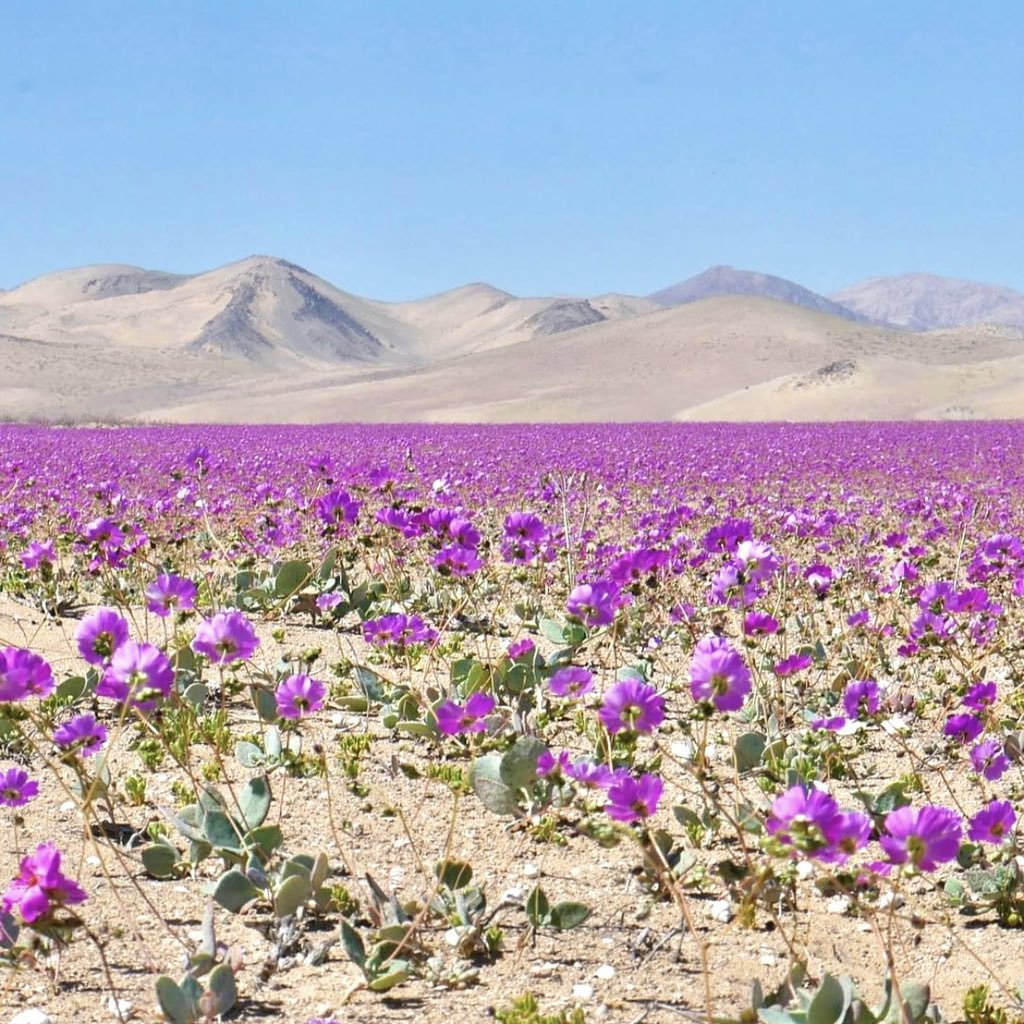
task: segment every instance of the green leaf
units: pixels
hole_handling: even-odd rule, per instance
[[[266,761],[266,756],[263,750],[257,745],[248,741],[240,741],[236,743],[234,752],[236,758],[243,767],[250,768],[257,768],[262,766]]]
[[[80,676],[72,676],[61,682],[57,687],[54,694],[60,701],[73,701],[81,697],[85,690],[86,686],[86,681],[84,677]]]
[[[516,793],[505,784],[501,777],[501,758],[493,753],[476,759],[470,771],[470,785],[474,792],[488,810],[500,816],[516,815],[518,809]]]
[[[158,1001],[162,1013],[174,1024],[192,1024],[196,1020],[195,1009],[191,1001],[177,984],[170,977],[162,976],[157,979],[155,987]]]
[[[311,577],[311,568],[307,562],[300,560],[294,560],[283,563],[277,571],[274,582],[274,595],[278,598],[288,597],[300,590]]]
[[[930,987],[926,984],[911,981],[903,983],[900,987],[900,998],[906,1012],[906,1018],[914,1022],[920,1021],[924,1016],[931,1002],[931,994]]]
[[[162,842],[158,842],[142,848],[140,856],[144,867],[149,874],[157,878],[172,878],[179,860],[179,852],[174,847]]]
[[[229,1012],[235,1005],[237,1001],[237,990],[234,972],[227,963],[221,963],[214,967],[209,976],[207,983],[208,990],[214,997],[213,1015],[222,1016]]]
[[[237,852],[242,850],[241,837],[238,830],[227,814],[222,811],[207,811],[204,820],[204,826],[205,838],[213,848]]]
[[[196,682],[187,686],[182,695],[184,700],[191,704],[194,708],[198,709],[203,706],[209,694],[208,687],[201,683]]]
[[[213,893],[213,899],[221,906],[233,913],[238,913],[248,904],[259,897],[261,893],[252,883],[242,871],[237,868],[232,868],[223,874],[218,881]]]
[[[342,943],[349,958],[362,969],[365,965],[367,959],[365,946],[360,935],[352,926],[347,919],[343,917],[340,923],[340,935]]]
[[[435,738],[438,734],[437,729],[421,721],[399,721],[395,723],[394,728],[398,731],[406,734],[423,738]]]
[[[571,623],[565,626],[562,637],[563,641],[573,647],[575,647],[585,642],[589,635],[587,628],[580,624]]]
[[[257,686],[251,686],[250,691],[254,707],[261,721],[274,724],[279,718],[275,696],[270,690]]]
[[[766,746],[766,739],[762,734],[755,732],[746,732],[735,741],[734,754],[736,770],[741,773],[752,770],[760,765]]]
[[[538,928],[548,923],[550,919],[550,904],[542,888],[538,885],[531,892],[527,898],[525,906],[527,917],[533,927]]]
[[[539,621],[539,628],[545,637],[555,643],[560,643],[564,642],[564,633],[565,627],[560,623],[554,620],[544,618]]]
[[[366,667],[356,665],[354,669],[355,681],[368,701],[379,703],[384,703],[386,695],[382,679],[375,671]]]
[[[243,822],[247,831],[262,825],[269,811],[272,797],[269,780],[266,775],[251,778],[239,795],[239,808]]]
[[[807,1024],[841,1024],[846,1014],[849,1004],[847,994],[837,978],[830,974],[825,974],[818,990],[815,994],[807,1010]]]
[[[202,827],[202,813],[198,805],[193,804],[183,808],[180,813],[176,813],[162,806],[157,808],[165,819],[171,824],[187,839],[198,842],[205,841],[205,837]]]
[[[776,1007],[767,1007],[761,1006],[757,1011],[758,1019],[764,1024],[793,1024],[798,1019],[795,1013],[783,1010]],[[802,1019],[803,1015],[801,1012],[800,1016]]]
[[[449,859],[437,863],[434,869],[435,875],[442,885],[453,891],[464,888],[470,884],[473,876],[473,870],[470,864],[464,861]]]
[[[281,756],[282,752],[282,745],[280,729],[273,725],[266,730],[264,740],[266,752],[268,756],[276,758]]]
[[[556,904],[550,911],[550,921],[555,928],[561,930],[569,930],[580,926],[588,919],[592,911],[588,906],[578,902],[567,901]]]
[[[369,981],[367,987],[373,992],[385,992],[407,980],[410,975],[408,963],[399,959],[391,962],[388,972],[378,976]]]
[[[283,880],[274,891],[273,906],[275,916],[280,919],[292,916],[310,897],[311,893],[310,884],[308,876],[292,875]]]
[[[534,736],[520,736],[512,747],[502,756],[499,769],[501,781],[512,790],[531,787],[537,777],[537,758],[548,750],[547,746]]]

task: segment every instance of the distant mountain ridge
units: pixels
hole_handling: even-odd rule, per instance
[[[695,276],[656,292],[647,297],[664,306],[675,306],[724,295],[745,295],[769,298],[815,310],[850,320],[866,319],[845,306],[787,279],[724,265],[714,266]]]

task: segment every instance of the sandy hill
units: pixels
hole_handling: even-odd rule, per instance
[[[845,288],[833,294],[830,298],[867,318],[917,330],[927,330],[985,323],[1024,326],[1024,295],[1010,288],[925,274],[914,273],[895,276],[873,278]]]

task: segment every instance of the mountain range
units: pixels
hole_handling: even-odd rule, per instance
[[[268,256],[255,256],[205,273],[181,275],[121,265],[97,265],[44,275],[0,295],[0,415],[17,418],[278,421],[368,420],[789,419],[1024,415],[1024,295],[1007,288],[916,274],[870,279],[825,297],[786,279],[720,265],[650,295],[519,297],[482,282],[410,302],[380,302],[346,292],[296,264]]]

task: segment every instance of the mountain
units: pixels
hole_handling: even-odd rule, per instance
[[[842,305],[787,279],[722,265],[714,266],[695,276],[652,294],[648,297],[664,306],[676,306],[717,296],[732,295],[761,296],[823,312],[849,320],[866,319]]]
[[[1024,327],[1024,295],[1010,288],[918,273],[872,278],[843,289],[830,298],[867,318],[917,330],[929,330],[973,324],[990,323]]]

